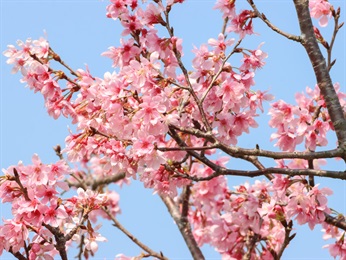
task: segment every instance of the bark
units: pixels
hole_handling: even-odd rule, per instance
[[[186,219],[182,219],[181,213],[180,213],[173,200],[170,198],[166,196],[161,196],[162,201],[164,202],[168,210],[178,227],[192,256],[194,260],[204,260],[205,258],[193,236],[191,228],[189,223]]]
[[[346,162],[346,121],[343,110],[340,104],[340,102],[335,90],[324,58],[322,54],[315,36],[312,22],[309,10],[309,0],[293,0],[296,10],[299,22],[301,33],[302,43],[307,53],[314,70],[315,76],[322,95],[323,95],[326,105],[338,139],[339,147],[344,150],[343,158]]]

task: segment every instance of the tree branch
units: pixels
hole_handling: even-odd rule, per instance
[[[140,241],[124,227],[121,224],[107,209],[103,207],[102,209],[108,216],[112,221],[114,226],[116,227],[122,232],[137,245],[150,255],[158,259],[164,260],[168,260],[162,253],[158,253],[154,251]]]
[[[337,34],[339,30],[343,25],[344,23],[339,24],[340,12],[340,6],[336,12],[334,9],[332,11],[334,19],[334,29],[332,37],[329,45],[327,49],[327,56],[328,54],[327,63],[328,71],[330,71],[336,60],[332,61],[331,62],[332,55],[332,51]]]
[[[170,198],[166,196],[161,196],[162,201],[164,202],[170,214],[174,220],[178,227],[185,241],[185,242],[188,247],[193,258],[193,259],[198,260],[204,260],[205,258],[200,249],[196,241],[193,236],[189,222],[185,222],[181,220],[181,215],[173,200]]]
[[[64,235],[60,230],[58,227],[53,227],[50,225],[43,223],[41,224],[48,229],[54,236],[56,241],[56,244],[54,245],[56,249],[59,253],[62,260],[68,260],[67,254],[66,251],[66,243],[67,241]]]
[[[301,41],[301,38],[298,36],[291,34],[285,32],[281,30],[269,21],[263,13],[260,13],[253,1],[254,0],[247,0],[247,1],[251,6],[255,13],[257,17],[261,19],[264,23],[266,23],[269,28],[281,35],[289,39],[294,41],[299,42]]]
[[[189,179],[193,181],[207,181],[219,176],[224,175],[248,177],[256,177],[268,174],[283,174],[291,176],[312,176],[325,177],[337,179],[346,180],[346,171],[327,171],[323,170],[303,169],[299,169],[277,168],[273,167],[250,171],[229,169],[216,165],[213,167],[214,173],[210,175],[205,177],[201,177],[191,176],[187,174],[181,174],[175,173],[174,176],[179,177],[185,178]]]
[[[340,102],[335,90],[324,58],[318,45],[314,32],[309,10],[308,0],[293,0],[295,5],[296,10],[300,26],[302,42],[301,42],[307,53],[315,73],[315,76],[322,95],[323,96],[332,122],[336,133],[339,145],[342,149],[346,150],[346,121],[342,107],[341,108]],[[342,158],[346,161],[346,156],[345,152]]]
[[[207,133],[194,128],[188,128],[170,125],[172,128],[181,132],[191,134],[197,137],[206,139],[207,140],[214,144],[208,147],[217,148],[232,156],[237,158],[244,155],[253,156],[265,157],[275,159],[304,159],[308,160],[311,159],[332,158],[339,157],[343,158],[346,154],[346,150],[339,147],[335,149],[323,151],[313,152],[308,151],[302,152],[276,152],[257,148],[251,149],[242,148],[234,146],[229,146],[224,144],[220,141],[211,133]],[[186,151],[191,147],[182,147],[181,150]]]
[[[126,175],[123,171],[122,173],[116,174],[117,175],[108,176],[101,178],[89,180],[80,180],[78,177],[78,181],[77,183],[75,182],[67,181],[67,182],[70,187],[74,187],[78,188],[81,187],[84,189],[86,189],[90,185],[92,190],[96,190],[98,186],[105,185],[116,182],[126,177]]]

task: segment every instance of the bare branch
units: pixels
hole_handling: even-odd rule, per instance
[[[340,13],[340,9],[339,7],[337,11],[336,11],[333,9],[332,11],[334,19],[334,29],[332,37],[330,42],[329,47],[327,50],[327,54],[328,56],[327,61],[327,65],[328,71],[330,71],[335,62],[331,60],[332,56],[332,52],[336,37],[339,30],[343,25],[343,23],[339,24]]]
[[[129,238],[137,245],[141,248],[151,256],[155,257],[158,259],[164,260],[168,260],[162,253],[158,253],[154,251],[144,244],[126,229],[121,224],[109,211],[109,210],[103,207],[102,209],[108,216],[112,221],[114,226],[116,227],[122,232]]]
[[[327,171],[323,170],[303,169],[299,169],[277,168],[273,167],[250,171],[229,169],[216,165],[212,169],[216,172],[206,177],[201,177],[191,176],[187,174],[182,174],[176,173],[175,176],[189,179],[193,181],[207,181],[219,176],[223,175],[249,177],[256,177],[268,174],[283,174],[291,176],[314,176],[337,179],[346,180],[346,171]]]
[[[208,147],[218,148],[230,155],[237,158],[237,157],[245,155],[254,156],[265,157],[275,159],[305,159],[307,160],[312,159],[329,158],[342,157],[346,156],[346,151],[341,148],[330,150],[314,152],[307,151],[303,152],[275,152],[267,150],[259,149],[260,148],[250,149],[242,148],[234,146],[230,146],[226,145],[221,142],[211,133],[207,133],[194,128],[188,128],[180,127],[173,125],[169,125],[173,128],[182,132],[194,135],[197,137],[204,138],[214,144]],[[190,148],[181,148],[185,151]]]
[[[204,260],[205,258],[200,249],[196,241],[193,236],[190,225],[188,222],[181,221],[181,214],[172,199],[166,196],[161,196],[162,201],[164,202],[169,212],[173,218],[179,229],[184,239],[186,244],[188,247],[193,258],[193,259],[198,260]]]
[[[281,35],[289,39],[294,41],[299,42],[301,41],[301,38],[298,36],[291,34],[285,32],[281,30],[269,21],[266,16],[262,13],[260,13],[253,1],[254,0],[247,0],[247,1],[251,6],[255,13],[257,17],[261,19],[264,23],[266,23],[269,28]]]

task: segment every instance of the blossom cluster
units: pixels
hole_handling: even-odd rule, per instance
[[[65,178],[73,172],[65,161],[61,160],[53,164],[43,164],[36,153],[32,158],[32,165],[24,165],[21,161],[17,166],[12,166],[5,170],[0,182],[0,197],[2,203],[10,203],[13,218],[3,220],[3,224],[0,227],[0,255],[4,249],[13,253],[21,252],[25,249],[23,256],[29,252],[28,259],[51,259],[59,253],[55,245],[57,239],[63,235],[64,239],[77,241],[84,234],[85,249],[94,252],[97,250],[97,241],[106,241],[90,224],[85,227],[85,221],[89,214],[101,209],[102,206],[112,207],[114,215],[119,212],[118,205],[119,197],[112,192],[100,194],[89,190],[84,191],[82,188],[78,188],[76,196],[65,198],[62,197],[61,193],[70,190]]]
[[[64,152],[68,162],[77,163],[91,170],[91,175],[71,170],[63,160],[51,165],[43,164],[36,154],[33,158],[33,165],[25,166],[21,163],[5,170],[0,185],[0,196],[3,202],[11,202],[14,218],[5,220],[0,229],[0,255],[3,249],[14,253],[30,247],[30,259],[53,256],[58,253],[54,246],[58,231],[70,240],[83,243],[87,251],[96,252],[97,242],[107,240],[97,232],[98,226],[92,227],[98,216],[110,218],[102,209],[105,205],[113,216],[120,212],[118,194],[110,191],[99,193],[84,188],[83,184],[96,180],[107,180],[120,174],[126,175],[120,184],[128,183],[130,178],[139,179],[145,186],[164,196],[177,197],[182,187],[191,186],[191,205],[188,216],[193,228],[193,234],[199,245],[209,243],[226,258],[240,259],[247,252],[251,252],[250,259],[272,259],[283,250],[282,246],[286,243],[290,223],[294,220],[299,224],[308,224],[311,229],[325,220],[325,215],[330,213],[326,197],[332,193],[329,189],[310,185],[304,178],[276,175],[269,181],[256,181],[252,184],[247,183],[230,189],[225,176],[218,176],[207,181],[193,182],[195,178],[205,178],[214,174],[214,170],[204,164],[205,160],[226,169],[229,159],[223,157],[213,160],[216,151],[209,140],[227,146],[237,146],[238,138],[258,126],[256,119],[264,109],[262,104],[275,98],[267,91],[254,88],[256,71],[264,66],[267,55],[263,50],[263,43],[253,50],[240,46],[247,35],[254,34],[253,21],[256,17],[254,9],[237,12],[234,0],[218,0],[214,8],[220,10],[226,22],[224,30],[195,49],[190,72],[182,62],[183,40],[175,35],[168,18],[171,9],[184,0],[155,1],[141,4],[136,0],[111,0],[107,8],[107,17],[118,21],[122,27],[120,46],[110,46],[102,55],[111,59],[114,70],[99,77],[92,75],[88,68],[74,70],[64,63],[59,55],[55,53],[46,39],[17,41],[18,48],[10,44],[4,54],[13,66],[12,72],[22,74],[22,81],[34,91],[43,95],[48,113],[56,119],[62,115],[70,118],[77,130],[67,135]],[[317,87],[311,89],[307,87],[306,94],[296,93],[296,106],[280,100],[273,103],[269,111],[271,118],[269,125],[278,130],[270,137],[282,151],[293,151],[303,142],[307,150],[315,151],[317,146],[327,146],[326,134],[333,128],[324,100]],[[331,8],[327,1],[310,1],[311,15],[320,20],[321,27],[327,24]],[[338,244],[343,246],[343,235],[325,225],[327,235],[342,241],[329,247],[333,256],[339,254]],[[283,160],[278,162],[281,168],[308,169],[307,160],[292,160],[287,166]],[[68,189],[67,183],[78,187],[77,196],[63,199],[60,193]],[[342,105],[346,109],[346,95],[340,91],[339,84],[334,84]],[[261,243],[266,245],[256,251],[249,249]],[[119,254],[118,259],[128,259]],[[54,69],[57,65],[64,70]]]
[[[250,241],[254,241],[252,247],[258,247],[252,251],[251,259],[273,259],[286,245],[287,233],[290,221],[295,220],[299,225],[308,224],[312,230],[317,224],[324,224],[325,214],[329,214],[330,210],[327,205],[327,197],[333,193],[329,188],[321,188],[317,185],[311,187],[303,177],[292,177],[281,175],[275,175],[270,182],[256,180],[253,184],[247,183],[230,189],[227,184],[227,180],[223,175],[208,181],[199,182],[193,186],[192,193],[193,210],[189,213],[189,218],[194,228],[194,235],[199,245],[210,244],[226,259],[242,259],[251,246]],[[288,163],[278,160],[279,167],[295,169],[308,168],[308,164],[303,160],[294,160]],[[207,176],[211,170],[199,167],[194,169],[194,174],[201,176]],[[220,161],[221,165],[227,161]]]
[[[306,86],[306,94],[302,93],[297,93],[295,97],[296,99],[297,105],[291,105],[282,100],[280,100],[272,104],[268,114],[272,116],[269,122],[270,126],[277,129],[277,132],[271,135],[271,140],[277,139],[277,143],[275,145],[284,151],[294,151],[299,144],[303,142],[306,149],[311,151],[315,151],[317,146],[326,146],[328,142],[326,134],[329,130],[333,130],[333,126],[327,110],[325,102],[317,85],[312,89]],[[334,83],[334,87],[338,95],[341,105],[346,113],[346,94],[341,91],[338,83]]]
[[[162,13],[168,13],[176,2],[168,2],[165,7],[161,2],[150,3],[144,7],[137,5],[136,1],[113,1],[107,8],[109,17],[120,21],[124,29],[122,33],[124,38],[120,40],[120,47],[111,47],[103,55],[112,59],[116,71],[105,73],[103,78],[93,77],[88,69],[73,71],[65,65],[45,40],[18,42],[19,50],[11,45],[4,54],[8,57],[8,63],[14,65],[14,71],[21,71],[23,76],[22,81],[27,83],[34,91],[43,93],[48,111],[55,119],[61,115],[68,116],[77,124],[78,133],[71,133],[66,139],[65,151],[70,162],[87,162],[97,155],[100,159],[105,175],[113,173],[125,172],[128,177],[136,177],[137,172],[145,186],[174,197],[177,193],[177,189],[187,183],[163,167],[169,161],[178,162],[184,160],[185,152],[163,152],[162,148],[178,148],[177,141],[170,138],[173,126],[212,131],[219,140],[229,145],[235,145],[239,136],[250,131],[250,127],[257,127],[256,119],[258,110],[263,111],[262,103],[273,99],[273,96],[260,90],[253,90],[255,71],[263,66],[266,53],[261,50],[261,45],[253,51],[235,46],[235,39],[226,39],[226,35],[222,33],[215,38],[209,39],[208,43],[194,49],[195,57],[192,62],[193,71],[188,74],[180,59],[183,54],[182,40],[175,36],[168,27],[170,37],[160,36],[155,26],[169,27]],[[190,135],[181,135],[182,140],[192,146],[203,146],[204,139]],[[59,62],[67,68],[65,72],[53,70],[53,62]],[[238,61],[233,65],[227,61],[231,56],[240,54]],[[65,87],[60,87],[63,81],[67,82]],[[181,171],[183,167],[177,167],[176,171]],[[248,29],[238,28],[235,32]],[[177,74],[179,68],[183,74]]]
[[[310,0],[309,3],[311,17],[316,18],[314,19],[319,19],[319,25],[322,27],[326,27],[328,24],[328,19],[331,18],[332,14],[332,5],[330,4],[328,0]]]

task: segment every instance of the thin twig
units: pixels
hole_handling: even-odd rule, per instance
[[[61,59],[59,55],[55,52],[53,50],[50,46],[49,48],[49,52],[50,51],[54,60],[58,62],[62,65],[67,69],[69,70],[71,74],[77,77],[79,77],[77,73],[63,61]]]
[[[114,183],[126,177],[126,174],[123,172],[121,173],[96,179],[89,180],[82,180],[76,176],[74,174],[73,177],[78,181],[76,182],[72,182],[67,180],[67,182],[70,187],[74,187],[78,188],[80,187],[84,189],[85,191],[90,185],[92,190],[96,190],[98,186],[106,185],[112,183]]]
[[[162,252],[158,253],[154,251],[144,244],[126,229],[121,224],[109,211],[109,210],[103,207],[102,208],[102,209],[108,216],[112,221],[114,226],[116,227],[122,232],[130,239],[141,248],[151,256],[155,257],[162,260],[169,260],[161,253]]]
[[[22,185],[18,172],[16,169],[16,168],[13,169],[15,180],[15,181],[19,186],[22,193],[26,201],[31,201],[28,194],[27,189],[27,188]]]
[[[229,53],[227,57],[223,60],[223,62],[218,71],[213,77],[212,80],[209,85],[207,89],[203,95],[200,101],[202,103],[203,103],[206,97],[214,85],[215,82],[223,70],[225,65],[228,60],[233,54],[237,52],[239,46],[243,39],[239,39],[235,46],[234,47],[231,53]]]
[[[201,103],[193,89],[192,85],[189,78],[188,72],[181,59],[181,55],[174,43],[172,49],[175,56],[177,60],[179,66],[182,71],[185,78],[185,80],[189,87],[188,90],[194,99],[197,105],[202,118],[204,124],[206,128],[209,132],[212,129],[208,121],[205,113]],[[168,32],[171,38],[175,37],[174,36],[173,29],[170,25],[169,18],[169,13],[166,11],[164,11],[165,17],[166,18],[165,25]]]
[[[333,62],[331,61],[332,57],[332,52],[334,44],[337,34],[339,30],[343,25],[344,23],[339,24],[340,12],[340,6],[337,11],[333,10],[334,24],[334,28],[332,37],[330,42],[329,47],[327,50],[327,56],[328,54],[327,61],[327,66],[329,72],[335,63],[335,59]]]
[[[255,4],[253,1],[254,0],[247,0],[247,1],[251,6],[255,13],[257,17],[261,19],[265,24],[274,31],[283,36],[289,39],[297,42],[301,42],[301,37],[291,34],[285,32],[281,30],[269,21],[266,16],[262,13],[260,13]]]

